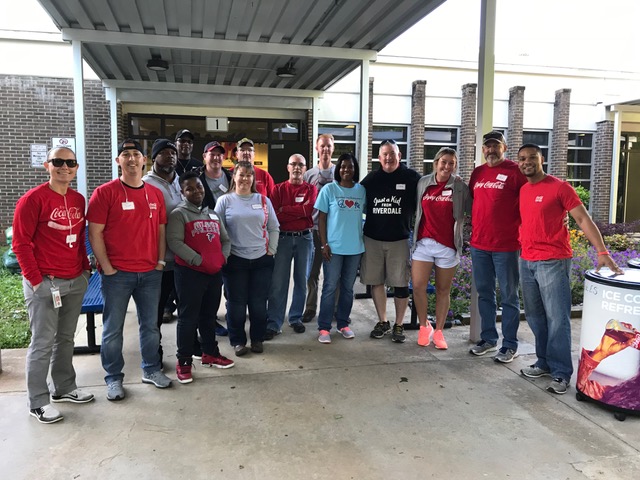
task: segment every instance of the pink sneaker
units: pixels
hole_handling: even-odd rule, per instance
[[[418,334],[418,340],[417,342],[419,346],[428,346],[430,343],[430,339],[433,332],[433,328],[429,322],[427,322],[427,326],[420,326]]]
[[[435,348],[438,349],[444,350],[448,349],[448,346],[446,341],[444,338],[443,331],[441,330],[436,330],[433,335],[433,340]]]

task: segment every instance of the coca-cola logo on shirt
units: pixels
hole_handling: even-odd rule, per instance
[[[50,219],[54,221],[71,219],[72,220],[79,220],[83,218],[82,211],[77,207],[72,207],[68,209],[64,207],[57,207],[51,212]],[[69,217],[70,218],[66,217],[68,212]]]
[[[501,181],[485,181],[483,182],[481,181],[474,184],[474,190],[477,189],[481,188],[488,189],[500,189],[500,190],[504,189],[505,183]]]

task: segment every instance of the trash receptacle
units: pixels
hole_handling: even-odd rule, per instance
[[[627,262],[629,268],[631,268],[640,269],[640,258],[635,258],[637,259],[632,259]]]
[[[627,414],[640,412],[640,269],[629,269],[624,269],[624,275],[613,275],[607,268],[598,273],[590,269],[585,275],[583,313],[580,340],[580,355],[576,386],[576,399],[581,400],[590,399],[613,410],[618,420],[624,420]]]

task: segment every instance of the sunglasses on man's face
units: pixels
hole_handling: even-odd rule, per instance
[[[73,159],[68,159],[55,158],[51,159],[48,159],[47,162],[53,164],[54,167],[61,167],[65,164],[66,164],[68,168],[74,168],[78,165],[77,160]]]

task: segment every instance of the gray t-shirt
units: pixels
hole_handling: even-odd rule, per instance
[[[279,235],[279,223],[271,202],[268,198],[258,193],[253,193],[249,195],[241,195],[233,192],[220,197],[215,207],[215,212],[225,225],[231,241],[231,254],[247,259],[256,259],[263,256],[268,252],[272,254],[276,254]]]
[[[229,183],[227,178],[224,172],[219,178],[215,179],[204,175],[209,188],[210,189],[215,200],[217,202],[220,197],[228,191],[229,187]]]
[[[319,194],[323,186],[334,181],[335,164],[332,164],[328,170],[323,170],[317,167],[307,170],[303,176],[303,180],[313,185],[317,188]],[[318,230],[318,212],[315,208],[312,215],[314,223],[314,230]]]

